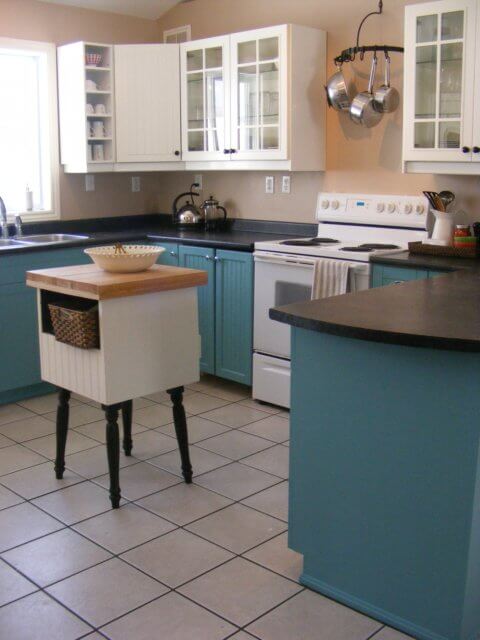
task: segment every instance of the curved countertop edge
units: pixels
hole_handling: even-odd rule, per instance
[[[270,309],[270,318],[303,329],[368,341],[408,346],[467,352],[480,352],[480,272],[475,270],[469,271],[461,270],[431,279],[410,281],[394,286],[380,287],[333,297],[288,305]]]

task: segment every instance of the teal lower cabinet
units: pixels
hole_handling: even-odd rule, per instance
[[[480,421],[466,398],[476,398],[480,376],[480,354],[378,343],[336,336],[292,327],[292,386],[289,503],[289,547],[304,555],[304,568],[300,583],[419,640],[475,640],[480,637]]]
[[[202,343],[202,352],[200,366],[202,371],[247,385],[251,385],[253,317],[253,256],[249,253],[188,246],[180,246],[180,266],[205,270],[208,274],[208,285],[199,288],[199,324]]]
[[[179,266],[179,246],[177,243],[163,242],[155,242],[154,245],[159,246],[165,248],[165,250],[160,256],[157,262],[164,265],[171,266]]]
[[[215,286],[215,296],[216,300],[215,311],[215,370],[217,375],[247,385],[251,385],[252,349],[253,279],[253,260],[251,254],[235,251],[217,250],[215,258],[216,265]]]
[[[92,261],[84,254],[83,249],[69,249],[34,252],[0,257],[0,404],[11,402],[48,392],[54,388],[41,381],[39,356],[36,299],[36,292],[25,285],[25,273],[29,270],[78,264],[86,264]]]
[[[179,250],[180,266],[188,268],[197,269],[207,271],[208,275],[208,284],[198,288],[199,320],[199,327],[201,338],[201,352],[200,367],[203,372],[215,374],[215,260],[215,249],[190,246],[180,246]]]
[[[413,280],[424,279],[440,275],[444,275],[446,272],[437,271],[428,269],[417,269],[406,267],[394,267],[375,263],[372,265],[371,286],[374,287],[386,286],[394,284],[400,284],[407,281]]]

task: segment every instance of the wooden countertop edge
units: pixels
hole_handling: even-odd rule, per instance
[[[170,291],[178,289],[195,287],[207,284],[208,276],[207,272],[190,269],[184,269],[179,274],[177,268],[171,267],[178,273],[164,274],[156,278],[152,275],[144,279],[139,283],[128,279],[124,283],[94,282],[69,279],[67,274],[63,276],[45,274],[45,270],[29,271],[26,275],[26,285],[34,288],[49,290],[69,295],[99,300],[105,300],[122,297],[128,297],[158,292]],[[82,275],[95,275],[99,270],[85,269]],[[72,270],[71,276],[78,276],[78,270]]]

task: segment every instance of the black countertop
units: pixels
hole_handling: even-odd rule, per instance
[[[270,310],[270,318],[301,328],[342,336],[378,342],[410,346],[474,352],[480,352],[480,261],[450,258],[435,258],[428,256],[412,256],[406,253],[375,258],[372,262],[391,265],[449,270],[453,272],[428,279],[414,280],[393,286],[389,286],[313,301],[288,305]]]
[[[24,225],[24,235],[46,233],[64,233],[88,235],[88,239],[75,239],[67,242],[45,245],[19,245],[6,248],[0,250],[0,257],[32,252],[119,242],[169,241],[194,246],[202,246],[222,249],[253,252],[255,242],[270,241],[278,239],[316,235],[316,225],[312,224],[257,221],[255,220],[231,220],[226,228],[215,231],[207,231],[195,229],[180,229],[171,225],[171,217],[161,214],[153,214],[144,216],[132,216],[91,220],[57,221]]]

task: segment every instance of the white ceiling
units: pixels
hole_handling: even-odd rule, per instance
[[[79,7],[92,10],[103,11],[134,16],[149,19],[157,19],[175,5],[188,0],[43,0],[41,1],[57,4]]]

